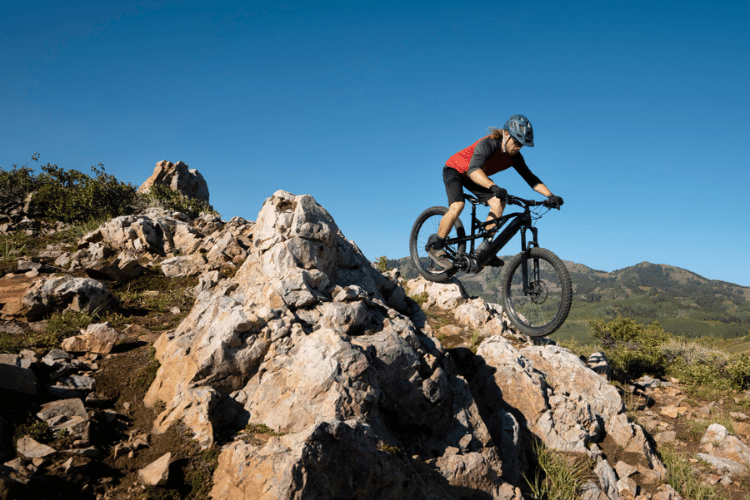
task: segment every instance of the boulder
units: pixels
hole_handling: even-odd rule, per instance
[[[46,422],[52,431],[56,432],[63,429],[76,439],[80,439],[88,441],[90,437],[90,420],[82,400],[75,398],[53,401],[42,405],[37,417]]]
[[[122,216],[114,218],[104,223],[98,228],[85,235],[78,243],[79,249],[88,249],[91,253],[98,243],[116,251],[129,250],[139,254],[145,254],[155,256],[163,256],[175,250],[172,234],[175,227],[186,223],[171,218],[163,211],[153,211],[146,214]]]
[[[169,475],[169,465],[171,457],[171,453],[166,453],[166,454],[139,471],[138,476],[139,480],[146,486],[161,486],[167,483]]]
[[[234,276],[199,294],[191,312],[175,331],[163,334],[154,344],[161,367],[143,402],[152,407],[159,400],[167,404],[153,425],[157,433],[179,418],[203,446],[210,445],[218,428],[242,429],[249,423],[260,423],[287,436],[272,439],[263,447],[240,439],[223,450],[214,480],[214,498],[240,498],[249,491],[263,491],[264,498],[291,498],[300,488],[314,496],[318,488],[356,496],[360,491],[413,491],[403,498],[424,498],[430,490],[439,498],[472,498],[478,491],[493,498],[513,498],[517,491],[504,482],[502,462],[465,379],[459,375],[439,341],[419,334],[413,323],[393,306],[404,293],[393,277],[382,274],[341,234],[332,217],[309,196],[277,192],[264,205],[255,223],[249,256]],[[403,469],[405,458],[378,449],[379,443],[438,460],[420,472],[394,472]],[[505,448],[515,449],[518,443],[510,443]]]
[[[186,197],[209,203],[209,192],[207,184],[202,175],[195,169],[189,169],[187,165],[181,161],[174,163],[167,161],[160,161],[156,165],[152,174],[138,189],[138,193],[148,193],[153,185],[158,185],[165,186],[177,192]]]
[[[0,279],[0,312],[2,320],[9,320],[23,317],[25,313],[23,299],[36,279],[22,275],[6,275]]]
[[[45,458],[57,452],[54,448],[48,446],[40,443],[28,436],[24,436],[18,440],[16,447],[19,454],[28,459],[41,458]]]
[[[142,214],[116,217],[104,223],[98,228],[85,235],[78,243],[79,251],[71,257],[86,266],[86,271],[91,277],[123,281],[131,280],[143,273],[142,261],[161,265],[165,275],[172,277],[196,275],[208,270],[241,265],[248,256],[253,236],[253,223],[237,217],[224,224],[218,216],[204,213],[192,223],[184,214],[168,212],[162,209],[150,208]],[[112,262],[102,261],[107,255],[120,253]]]
[[[728,469],[733,475],[748,476],[748,467],[741,464],[750,464],[750,448],[735,436],[729,434],[728,430],[723,425],[716,423],[712,423],[707,429],[701,440],[700,448],[704,455],[709,455],[714,458],[707,460],[719,470]],[[741,467],[734,465],[738,463]]]
[[[59,276],[61,277],[42,278],[32,284],[22,299],[26,318],[30,321],[37,321],[53,311],[96,313],[102,314],[116,309],[117,299],[102,283],[90,278],[76,278],[69,276]]]
[[[421,276],[415,279],[409,280],[406,284],[410,297],[418,297],[426,294],[426,301],[422,307],[429,308],[436,307],[440,309],[449,310],[453,309],[470,297],[461,283],[456,278],[446,283],[437,283],[427,280]]]
[[[35,374],[28,359],[21,355],[7,354],[0,354],[0,389],[8,389],[22,394],[37,395],[38,382]]]
[[[85,330],[81,330],[81,335],[65,338],[62,343],[62,347],[65,351],[72,352],[89,352],[99,354],[108,354],[112,351],[120,336],[120,334],[106,323],[99,323],[97,324],[90,324]]]
[[[468,298],[459,283],[437,285],[420,279],[408,282],[409,295],[425,298],[425,304],[452,310],[460,325],[482,331],[485,337],[474,357],[468,349],[447,351],[436,338],[425,334],[424,314],[407,301],[397,273],[380,273],[340,231],[330,214],[311,197],[279,191],[266,200],[247,240],[247,257],[233,277],[222,279],[204,272],[194,307],[175,331],[167,331],[153,344],[161,366],[143,401],[147,406],[164,405],[153,426],[158,433],[180,419],[204,448],[216,443],[218,430],[236,437],[222,448],[211,494],[215,498],[298,498],[320,496],[340,498],[521,498],[519,486],[527,461],[525,449],[534,436],[556,451],[585,453],[599,464],[596,471],[603,488],[588,488],[587,498],[634,493],[633,484],[626,478],[619,479],[597,445],[607,434],[627,452],[640,454],[638,473],[656,480],[667,473],[640,427],[628,421],[619,392],[572,353],[555,345],[515,347],[504,337],[517,338],[499,306]],[[217,227],[205,240],[220,241],[229,229]],[[246,429],[271,429],[273,436],[248,435]]]

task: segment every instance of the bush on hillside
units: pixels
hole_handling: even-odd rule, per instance
[[[594,336],[600,339],[613,370],[614,378],[625,381],[646,374],[657,377],[668,375],[673,376],[692,386],[707,387],[724,390],[733,389],[744,390],[750,388],[750,358],[742,354],[730,355],[705,343],[675,337],[668,333],[656,322],[649,326],[642,325],[629,318],[619,317],[609,322],[599,320],[591,323]]]
[[[4,207],[19,206],[23,206],[26,195],[37,190],[40,185],[39,179],[32,174],[33,169],[27,166],[18,167],[14,165],[14,169],[7,171],[0,169],[0,206]]]
[[[132,185],[120,182],[113,176],[106,173],[102,164],[90,168],[94,175],[90,176],[76,170],[67,170],[49,163],[41,167],[42,173],[35,174],[28,164],[21,167],[13,166],[13,170],[7,171],[0,168],[0,205],[4,208],[22,207],[28,195],[33,194],[32,203],[36,210],[46,218],[71,223],[85,222],[92,220],[112,217],[125,213],[136,197],[136,190]],[[34,154],[31,159],[38,162],[38,154]]]
[[[212,207],[209,203],[183,196],[182,194],[166,186],[160,185],[153,185],[148,194],[138,193],[136,204],[136,211],[140,212],[149,207],[160,207],[166,210],[180,212],[185,214],[192,218],[198,217],[201,212],[215,213]]]
[[[67,171],[55,165],[48,164],[42,168],[43,185],[38,189],[35,200],[44,216],[67,222],[84,222],[92,219],[111,218],[125,213],[134,202],[136,195],[135,186],[118,181],[114,176],[105,173],[103,165],[92,167],[93,177],[72,169]]]
[[[619,317],[611,321],[607,322],[602,320],[592,321],[590,325],[594,336],[600,339],[603,345],[606,356],[610,361],[614,377],[621,380],[626,380],[648,374],[655,376],[664,376],[667,366],[666,358],[660,346],[672,337],[656,322],[649,326],[641,325],[628,318]]]
[[[37,212],[45,218],[71,223],[83,223],[95,220],[107,219],[127,214],[143,212],[150,207],[160,207],[170,211],[182,212],[194,219],[202,212],[215,212],[208,203],[186,197],[166,186],[153,186],[148,194],[137,194],[135,186],[118,181],[115,177],[106,173],[102,164],[90,168],[94,174],[90,176],[73,169],[67,170],[49,163],[41,167],[42,173],[36,174],[27,164],[21,167],[14,165],[12,170],[7,171],[0,168],[0,207],[7,209],[22,207],[28,195],[33,193],[33,204]],[[38,162],[38,154],[34,154],[31,159]]]
[[[743,390],[750,389],[750,358],[748,358],[746,354],[736,354],[730,358],[729,364],[727,368],[727,372],[731,383],[736,389]]]

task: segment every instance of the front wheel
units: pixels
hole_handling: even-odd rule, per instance
[[[431,235],[436,235],[440,221],[449,208],[439,206],[435,206],[427,209],[419,215],[412,228],[409,241],[411,258],[419,274],[430,281],[441,282],[447,281],[456,273],[456,269],[446,270],[433,261],[427,252],[427,245]],[[445,248],[452,260],[460,253],[464,253],[466,242],[451,243],[451,239],[465,237],[465,231],[459,218],[447,238]]]
[[[550,251],[542,248],[533,248],[515,256],[507,266],[502,282],[504,308],[511,322],[521,333],[534,337],[550,335],[562,325],[569,313],[572,299],[572,286],[569,274],[562,260]]]

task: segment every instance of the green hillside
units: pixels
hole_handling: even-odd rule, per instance
[[[589,337],[588,321],[592,319],[612,320],[620,315],[646,325],[658,321],[665,330],[674,334],[692,338],[711,336],[728,339],[748,336],[750,332],[750,288],[721,281],[709,280],[689,271],[668,265],[643,262],[634,266],[610,272],[598,271],[581,264],[565,261],[574,285],[574,300],[568,320],[555,336],[564,338],[573,335],[579,338]],[[462,275],[458,277],[472,296],[480,296],[488,301],[499,302],[498,295],[501,269],[488,268],[478,275]],[[387,261],[390,267],[398,267],[405,278],[410,279],[417,276],[416,270],[408,257],[403,259]]]

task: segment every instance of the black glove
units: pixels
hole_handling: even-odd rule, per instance
[[[549,208],[554,208],[559,210],[560,206],[562,206],[564,202],[562,197],[552,194],[548,196]]]
[[[493,196],[498,198],[503,201],[505,201],[507,197],[507,190],[496,185],[492,185],[489,189]]]

